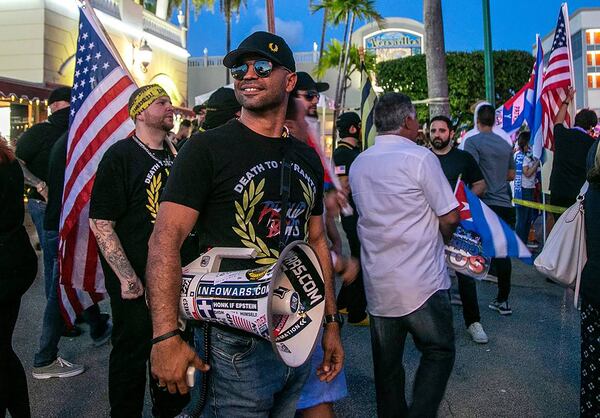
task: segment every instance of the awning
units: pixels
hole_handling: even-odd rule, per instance
[[[52,90],[61,86],[57,85],[51,85],[40,83],[35,83],[4,77],[0,77],[0,97],[8,98],[13,97],[17,99],[21,98],[27,100],[34,100],[38,99],[41,101],[47,100]]]

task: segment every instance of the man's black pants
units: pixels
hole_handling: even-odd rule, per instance
[[[366,318],[366,306],[367,306],[363,281],[362,272],[361,268],[356,279],[352,284],[342,287],[338,296],[338,305],[342,305],[342,307],[346,307],[348,311],[348,322],[353,323],[359,322]],[[358,218],[355,213],[353,216],[341,216],[341,223],[349,244],[351,256],[360,260],[360,242],[357,233],[357,224]]]
[[[133,418],[142,416],[146,386],[147,366],[151,347],[152,329],[151,320],[145,298],[143,296],[132,300],[125,300],[121,298],[119,281],[111,275],[106,280],[107,290],[110,296],[113,319],[112,346],[109,362],[109,399],[111,411],[111,417],[123,417]]]
[[[492,264],[495,268],[496,273],[498,280],[498,285],[497,302],[503,302],[508,300],[511,287],[511,282],[512,266],[510,257],[504,258],[492,258]],[[514,229],[515,217],[515,209],[512,207],[506,207],[489,205],[490,208],[503,220],[512,228]]]

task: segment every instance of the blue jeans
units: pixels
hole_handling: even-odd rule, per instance
[[[519,205],[516,205],[516,232],[518,236],[523,242],[523,243],[527,245],[529,232],[531,225],[535,219],[535,209]],[[522,200],[533,201],[534,189],[532,188],[522,188]]]
[[[275,418],[294,417],[299,396],[310,369],[310,361],[297,368],[287,367],[276,355],[270,342],[257,336],[245,335],[219,327],[212,326],[210,333],[210,356],[208,360],[211,367],[208,377],[207,401],[202,416],[208,418],[218,417]],[[196,334],[203,334],[203,328],[195,328]]]
[[[40,347],[34,358],[34,367],[43,367],[53,362],[57,358],[58,348],[58,344],[65,326],[60,310],[58,298],[58,251],[59,241],[58,231],[43,231],[42,234],[45,248],[44,250],[44,258],[47,257],[52,260],[52,268],[49,275],[44,274],[47,301],[43,319],[42,333],[40,339]]]
[[[444,395],[447,383],[453,367],[455,355],[453,318],[447,290],[441,290],[434,293],[416,312],[400,317],[383,317],[371,316],[370,327],[371,331],[378,418],[417,417],[435,417]],[[408,406],[405,397],[405,372],[402,361],[405,342],[408,333],[412,334],[417,349],[422,353],[414,384],[412,405]]]
[[[49,297],[51,278],[53,271],[53,258],[51,254],[49,254],[46,243],[44,227],[44,219],[46,208],[46,202],[35,199],[29,199],[27,205],[28,210],[36,229],[42,251],[44,269],[45,287],[45,293],[47,298]]]
[[[45,284],[47,300],[43,320],[42,331],[39,350],[35,355],[34,360],[34,367],[42,367],[52,363],[57,358],[58,352],[58,344],[65,328],[65,323],[60,310],[59,297],[58,293],[59,279],[58,253],[59,247],[59,235],[58,231],[43,230],[43,235],[45,248],[44,253],[51,261],[52,269],[50,270],[51,274],[45,277]],[[98,305],[94,304],[88,308],[82,313],[85,320],[90,326],[90,336],[94,339],[101,337],[106,331],[106,320],[101,317]]]

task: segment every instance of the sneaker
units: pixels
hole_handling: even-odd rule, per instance
[[[491,302],[488,306],[491,309],[496,311],[502,315],[508,315],[512,314],[512,310],[509,305],[507,301],[502,302],[498,302],[496,298],[495,300]]]
[[[107,343],[110,339],[111,338],[113,325],[111,320],[107,320],[109,321],[106,321],[106,328],[105,333],[101,336],[99,338],[93,339],[93,343],[94,347],[99,347]]]
[[[83,365],[73,364],[57,356],[57,359],[52,363],[46,366],[33,368],[32,375],[35,379],[47,379],[55,377],[59,378],[76,376],[84,372],[85,368]]]
[[[74,326],[70,328],[66,328],[66,325],[62,333],[62,336],[65,337],[70,338],[74,338],[79,336],[82,334],[82,330],[79,326],[75,325]]]
[[[488,343],[488,337],[484,330],[482,326],[479,322],[474,322],[467,328],[467,332],[475,343],[484,344]]]

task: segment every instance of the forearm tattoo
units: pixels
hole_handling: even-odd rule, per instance
[[[100,250],[108,263],[117,276],[122,281],[136,280],[137,276],[125,254],[121,243],[114,229],[114,221],[95,219],[90,219],[91,228],[96,238],[97,243]]]

